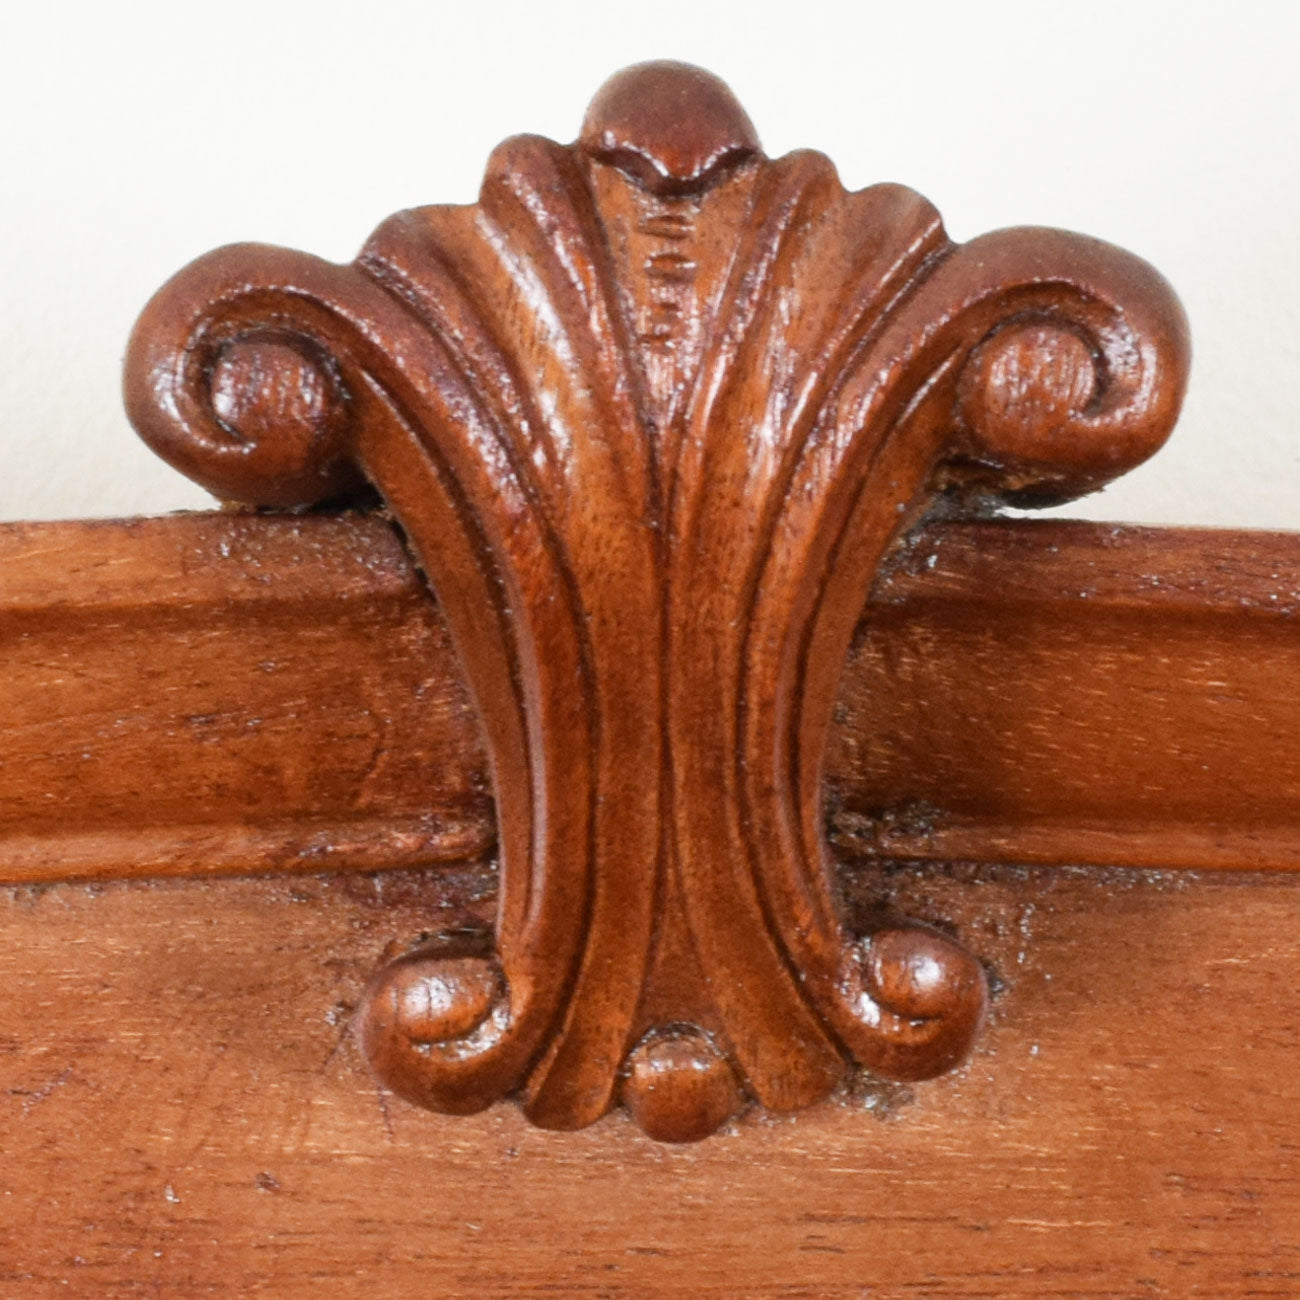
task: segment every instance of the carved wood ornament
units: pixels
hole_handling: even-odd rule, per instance
[[[791,1113],[831,1092],[854,1065],[897,1080],[929,1078],[961,1062],[979,1029],[988,997],[982,964],[953,938],[893,915],[856,934],[842,921],[824,831],[821,772],[842,669],[871,583],[892,545],[940,496],[1052,503],[1096,488],[1153,453],[1175,421],[1189,365],[1185,321],[1170,288],[1147,264],[1098,241],[1046,229],[1010,229],[955,246],[928,202],[896,184],[847,193],[819,153],[765,159],[746,115],[719,80],[686,65],[657,63],[621,72],[596,95],[576,145],[520,136],[495,151],[477,205],[416,208],[384,223],[350,267],[256,244],[223,248],[182,270],[143,312],[127,356],[126,403],[139,432],[170,462],[228,501],[294,509],[342,500],[371,483],[399,523],[442,606],[474,695],[493,770],[501,885],[495,935],[441,936],[397,958],[375,977],[358,1017],[360,1044],[379,1079],[413,1103],[463,1115],[516,1093],[535,1124],[577,1129],[621,1102],[649,1135],[674,1142],[705,1137],[750,1101]]]

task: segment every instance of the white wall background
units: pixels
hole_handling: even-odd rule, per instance
[[[422,0],[252,0],[23,4],[2,0],[0,33],[0,519],[157,512],[205,505],[208,499],[138,446],[119,409],[118,364],[133,318],[155,287],[183,263],[214,245],[253,237],[347,260],[385,214],[416,203],[471,200],[490,147],[521,129],[571,140],[591,92],[616,67],[650,57],[681,57],[720,72],[744,100],[771,154],[810,144],[831,154],[849,185],[903,180],[936,201],[957,239],[1010,223],[1074,227],[1133,249],[1158,265],[1180,291],[1192,321],[1197,360],[1184,418],[1168,448],[1147,467],[1071,512],[1106,518],[1300,528],[1300,80],[1300,6],[1295,0],[1169,3],[1140,0],[901,2],[626,0]]]

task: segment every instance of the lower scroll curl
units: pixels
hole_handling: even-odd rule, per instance
[[[472,1114],[497,1100],[463,1067],[499,1045],[509,1024],[509,1003],[502,971],[490,955],[424,949],[411,954],[382,969],[367,991],[358,1019],[358,1034],[364,1055],[383,1082],[406,1101],[448,1114]]]
[[[980,962],[959,945],[931,929],[912,923],[879,930],[845,949],[839,992],[853,1019],[867,1032],[851,1045],[856,1062],[882,1077],[909,1082],[935,1077],[955,1067],[967,1056],[985,1020],[988,1000],[988,984]]]

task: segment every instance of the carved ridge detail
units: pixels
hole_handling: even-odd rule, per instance
[[[801,1109],[836,1087],[851,1062],[898,1079],[930,1078],[964,1058],[984,1017],[988,991],[980,963],[952,938],[895,917],[863,936],[848,932],[836,901],[823,825],[820,778],[837,685],[869,586],[890,546],[941,489],[964,484],[1029,500],[1058,500],[1093,489],[1153,453],[1174,423],[1188,369],[1185,322],[1170,289],[1145,263],[1097,241],[1049,230],[1005,230],[956,247],[929,203],[898,185],[847,193],[821,154],[764,159],[748,119],[718,80],[683,65],[654,63],[620,73],[598,94],[575,146],[519,136],[494,153],[477,206],[416,208],[384,223],[351,267],[251,244],[216,251],[182,271],[144,311],[127,355],[126,404],[139,431],[170,462],[227,499],[287,509],[321,503],[373,482],[402,526],[443,607],[477,704],[492,764],[499,834],[500,902],[495,936],[426,944],[378,973],[359,1021],[362,1045],[377,1075],[403,1097],[438,1110],[466,1114],[516,1092],[535,1123],[566,1129],[592,1123],[620,1100],[651,1135],[677,1141],[705,1136],[751,1099],[779,1112]]]

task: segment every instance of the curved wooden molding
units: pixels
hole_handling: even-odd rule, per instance
[[[161,455],[226,499],[295,508],[341,498],[367,480],[381,491],[439,596],[475,701],[492,765],[502,891],[495,935],[447,937],[400,957],[374,980],[360,1023],[371,1066],[401,1096],[438,1110],[466,1114],[515,1092],[538,1125],[579,1128],[621,1101],[648,1134],[677,1142],[706,1136],[748,1100],[792,1112],[827,1094],[853,1063],[898,1079],[926,1078],[958,1064],[979,1029],[987,996],[981,964],[952,938],[891,916],[865,934],[845,928],[828,864],[820,794],[829,723],[851,638],[873,577],[898,534],[946,487],[1056,501],[1094,488],[1149,456],[1170,432],[1184,388],[1188,352],[1183,316],[1167,284],[1143,262],[1099,242],[1050,230],[1009,230],[954,246],[929,203],[898,185],[847,193],[819,153],[763,158],[749,120],[720,81],[685,65],[650,63],[618,75],[597,95],[575,146],[519,136],[494,153],[477,206],[416,208],[383,224],[351,267],[253,244],[222,249],[184,269],[146,308],[129,347],[125,394],[133,422]]]

